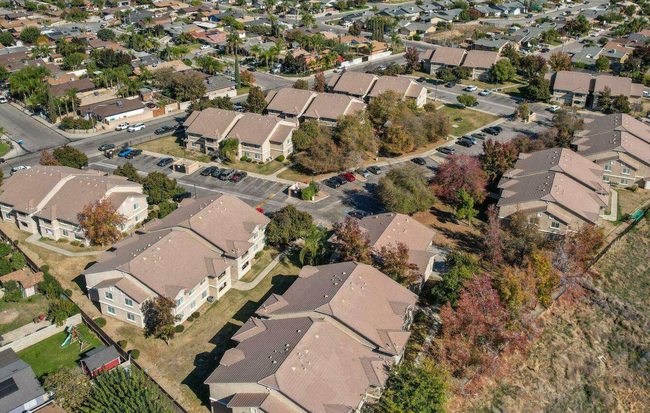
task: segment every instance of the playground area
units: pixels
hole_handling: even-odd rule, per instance
[[[76,326],[72,326],[64,331],[54,335],[23,350],[18,353],[19,357],[29,364],[33,369],[37,377],[41,378],[43,376],[56,371],[61,367],[74,367],[78,362],[89,350],[102,345],[99,339],[93,334],[88,329],[85,325],[81,324]]]

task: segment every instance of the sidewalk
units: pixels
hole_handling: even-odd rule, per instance
[[[256,277],[252,282],[247,283],[240,281],[235,282],[232,286],[232,288],[243,291],[246,291],[254,289],[279,263],[286,255],[286,251],[283,251]]]
[[[70,257],[95,256],[96,256],[102,253],[102,251],[91,251],[75,253],[41,242],[39,234],[33,234],[25,240],[30,243],[45,249]]]

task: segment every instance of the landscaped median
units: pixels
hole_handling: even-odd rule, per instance
[[[461,136],[474,130],[478,129],[499,119],[500,117],[482,112],[467,108],[462,109],[453,105],[445,105],[437,109],[440,111],[449,115],[451,127],[451,134],[455,136]]]

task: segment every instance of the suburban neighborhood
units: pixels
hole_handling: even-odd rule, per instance
[[[0,413],[233,413],[648,412],[650,384],[650,286],[650,3],[645,0],[208,0],[10,0],[0,4]]]

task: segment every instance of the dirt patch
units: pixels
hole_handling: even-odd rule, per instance
[[[426,226],[435,230],[435,235],[433,241],[434,244],[443,248],[458,248],[470,252],[474,252],[480,248],[480,232],[478,228],[456,220],[451,208],[437,202],[429,211],[419,212],[413,216],[416,220]]]
[[[0,312],[0,324],[6,324],[10,323],[14,321],[19,317],[19,312],[14,309],[11,309]]]

